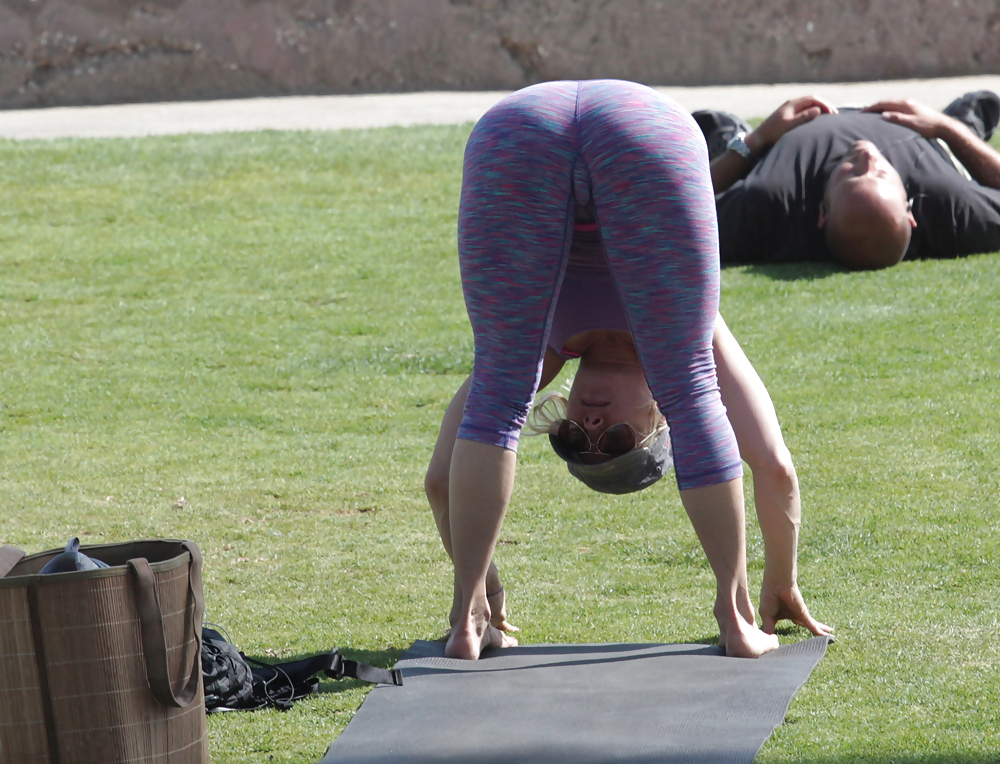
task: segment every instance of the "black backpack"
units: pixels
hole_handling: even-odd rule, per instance
[[[320,679],[316,675],[321,673],[331,679],[352,678],[375,684],[380,683],[402,686],[402,675],[398,669],[387,670],[343,658],[336,647],[329,652],[309,658],[277,664],[268,664],[246,656],[216,630],[205,627],[202,632],[202,664],[206,708],[208,712],[230,710],[251,710],[267,707],[274,707],[284,710],[291,708],[293,702],[317,691]]]

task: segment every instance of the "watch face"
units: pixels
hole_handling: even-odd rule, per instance
[[[734,151],[746,160],[750,160],[752,157],[752,153],[744,141],[746,134],[745,132],[739,132],[729,142],[727,148]]]

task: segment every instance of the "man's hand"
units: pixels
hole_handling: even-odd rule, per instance
[[[862,111],[880,113],[883,119],[910,129],[927,139],[939,138],[944,141],[976,182],[989,188],[1000,189],[1000,154],[976,135],[963,123],[931,108],[911,100],[885,100],[867,107]]]
[[[762,631],[773,635],[778,621],[788,620],[807,629],[816,636],[829,635],[833,632],[832,628],[815,620],[810,614],[799,589],[795,582],[789,586],[776,586],[769,584],[765,578],[761,591],[760,605],[759,609],[762,621]]]
[[[814,96],[805,96],[786,101],[746,138],[746,143],[752,152],[758,156],[767,150],[789,131],[824,114],[837,113],[837,108]]]
[[[908,128],[929,139],[945,138],[950,130],[961,124],[952,118],[921,103],[908,99],[902,100],[884,100],[866,107],[861,112],[880,113],[885,120]]]
[[[787,132],[798,126],[814,119],[821,114],[836,113],[836,108],[811,95],[787,101],[745,138],[746,145],[755,156],[759,157],[764,153]],[[747,175],[754,165],[732,151],[726,151],[715,159],[711,164],[711,175],[715,194],[721,194]]]

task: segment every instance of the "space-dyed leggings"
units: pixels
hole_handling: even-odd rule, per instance
[[[514,450],[538,385],[549,331],[571,244],[576,206],[593,202],[603,246],[626,313],[647,383],[669,425],[678,484],[682,490],[713,485],[741,476],[742,466],[733,432],[720,397],[711,345],[719,299],[719,257],[717,223],[705,141],[694,121],[675,103],[644,86],[621,81],[548,82],[518,91],[499,102],[474,127],[466,148],[458,226],[458,243],[463,289],[475,339],[473,378],[458,437]]]

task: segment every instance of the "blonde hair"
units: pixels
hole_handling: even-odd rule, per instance
[[[567,417],[568,398],[561,392],[557,390],[543,393],[537,397],[533,403],[522,432],[525,436],[533,436],[555,434],[561,422]]]
[[[563,390],[554,390],[543,393],[536,398],[532,405],[522,432],[525,436],[554,435],[562,421],[567,419],[568,401],[567,395],[572,387],[573,378],[570,378],[561,386]],[[649,423],[648,428],[637,433],[642,441],[666,428],[667,424],[654,399],[649,401]]]

